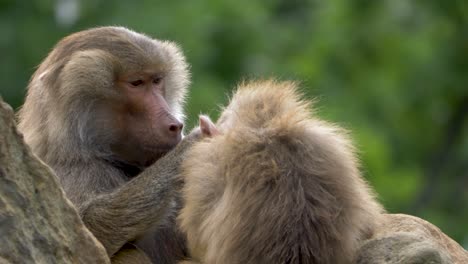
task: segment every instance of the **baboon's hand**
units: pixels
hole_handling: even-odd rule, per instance
[[[199,128],[195,128],[186,136],[182,140],[177,146],[160,159],[154,164],[146,169],[141,175],[150,174],[154,177],[159,179],[164,178],[174,180],[180,185],[180,174],[182,161],[184,160],[186,152],[189,150],[192,145],[201,140],[203,136]]]

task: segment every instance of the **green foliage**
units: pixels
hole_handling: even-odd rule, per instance
[[[315,1],[311,0],[227,1],[177,1],[39,0],[25,1],[1,0],[0,5],[0,47],[3,52],[0,63],[1,95],[15,107],[19,107],[23,99],[27,82],[35,67],[59,39],[72,32],[100,25],[122,25],[158,38],[176,41],[181,45],[192,67],[193,83],[187,107],[188,127],[196,125],[198,113],[204,112],[216,118],[220,109],[237,83],[244,79],[273,77],[300,81],[306,96],[318,98],[316,106],[320,115],[349,129],[360,150],[364,174],[376,189],[381,200],[390,212],[403,212],[418,215],[436,224],[452,237],[468,246],[468,38],[468,2],[461,0],[444,1],[436,0],[380,0],[376,1],[350,0]],[[77,21],[60,22],[56,13],[58,3],[79,3]]]

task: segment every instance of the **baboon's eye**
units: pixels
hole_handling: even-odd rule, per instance
[[[156,84],[160,84],[162,82],[163,78],[164,77],[156,77],[153,79],[153,83]]]
[[[131,85],[135,87],[136,87],[140,86],[144,84],[144,81],[142,80],[138,80],[130,82]]]

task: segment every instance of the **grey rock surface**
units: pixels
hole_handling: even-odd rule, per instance
[[[78,214],[71,203],[65,196],[53,172],[30,152],[16,128],[12,109],[0,99],[0,263],[111,263],[104,248],[83,224]]]

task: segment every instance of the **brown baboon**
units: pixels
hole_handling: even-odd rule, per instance
[[[160,158],[181,140],[182,126],[182,106],[189,82],[189,75],[183,54],[174,43],[157,40],[121,27],[101,27],[73,34],[60,41],[35,72],[29,84],[27,97],[19,115],[19,127],[34,153],[54,169],[69,199],[75,204],[85,224],[102,243],[115,262],[130,263],[142,261],[149,258],[158,263],[175,263],[185,252],[183,241],[178,238],[175,229],[175,210],[178,202],[175,192],[179,164],[186,149],[195,139],[190,135],[171,152]]]
[[[240,86],[215,126],[205,118],[201,120],[201,131],[211,136],[195,144],[188,152],[182,166],[182,171],[185,181],[183,196],[185,204],[179,216],[181,230],[187,234],[188,247],[194,263],[222,264],[255,263],[350,263],[360,242],[371,235],[380,217],[382,209],[360,174],[353,146],[343,130],[316,117],[311,111],[309,102],[301,100],[294,83],[286,82],[265,81],[249,83]]]

